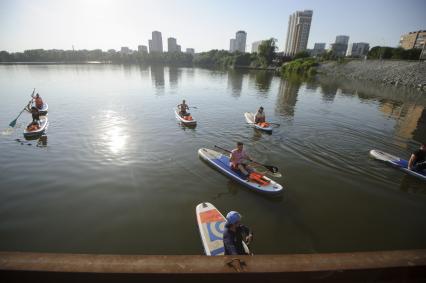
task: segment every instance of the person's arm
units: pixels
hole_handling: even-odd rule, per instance
[[[223,242],[225,249],[225,251],[227,251],[229,255],[238,255],[237,249],[232,240],[229,234],[225,233],[224,235]]]
[[[412,154],[408,163],[408,168],[409,170],[413,170],[413,166],[415,161],[416,161],[416,155],[414,154]]]

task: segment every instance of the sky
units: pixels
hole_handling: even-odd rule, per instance
[[[229,49],[229,41],[239,29],[247,32],[247,51],[251,51],[251,42],[273,37],[277,39],[278,48],[282,52],[286,37],[289,15],[298,10],[313,9],[313,16],[308,44],[308,48],[312,48],[315,42],[333,43],[336,35],[350,35],[350,42],[368,42],[372,46],[378,45],[397,46],[401,35],[408,32],[422,29],[426,31],[426,0],[359,0],[353,1],[339,0],[190,0],[5,0],[0,0],[0,50],[19,52],[29,49],[73,49],[114,49],[119,50],[122,45],[136,50],[138,45],[147,45],[153,30],[161,31],[165,49],[168,37],[175,37],[182,48],[195,48],[196,53],[213,49]]]

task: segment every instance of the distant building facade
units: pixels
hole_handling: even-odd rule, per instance
[[[138,52],[142,52],[147,53],[148,51],[147,46],[143,45],[139,45],[138,48]]]
[[[195,53],[195,52],[194,48],[186,48],[186,53],[194,55]]]
[[[234,52],[238,51],[244,53],[245,53],[246,45],[246,39],[247,33],[244,31],[237,31],[235,38],[230,39],[230,46],[229,50],[230,52]]]
[[[246,45],[246,41],[247,33],[244,31],[237,31],[236,35],[235,44],[235,51],[239,51],[240,52],[245,53]]]
[[[230,45],[229,52],[235,52],[235,39],[233,38],[231,39],[230,40]]]
[[[172,38],[172,37],[167,39],[168,45],[168,52],[178,52],[178,47],[176,38]]]
[[[340,57],[344,57],[346,54],[348,48],[349,36],[343,35],[337,35],[336,38],[335,43],[331,44],[331,49],[335,55],[335,56]]]
[[[181,45],[177,45],[177,52],[181,52]]]
[[[157,31],[153,31],[152,34],[152,38],[153,39],[149,40],[149,52],[163,52],[163,48],[162,37],[161,32]]]
[[[132,51],[128,48],[130,47],[121,47],[120,52],[123,54],[130,54],[131,52]]]
[[[256,41],[252,43],[252,45],[251,52],[254,53],[258,53],[259,51],[258,49],[261,44],[264,41],[262,40],[260,41]]]
[[[315,42],[314,47],[311,52],[310,51],[311,56],[318,56],[324,53],[325,53],[325,51],[326,43],[316,43]]]
[[[404,49],[411,49],[415,48],[422,49],[425,44],[426,40],[426,30],[420,30],[418,31],[410,32],[407,34],[402,35],[400,39],[400,46]]]
[[[287,56],[293,56],[297,53],[306,50],[309,37],[310,28],[313,14],[313,10],[305,10],[303,11],[297,11],[291,15],[290,15],[288,24],[287,37],[286,42],[284,48],[284,54]]]
[[[363,57],[368,55],[368,52],[370,47],[368,43],[364,43],[363,42],[359,43],[351,43],[348,48],[347,52],[347,56],[350,57]]]

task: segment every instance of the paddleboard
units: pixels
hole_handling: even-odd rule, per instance
[[[205,253],[208,256],[215,256],[224,255],[225,251],[223,243],[223,235],[225,228],[226,221],[225,217],[221,214],[219,210],[210,203],[206,202],[202,202],[196,206],[196,214],[199,231]],[[242,242],[245,252],[250,255],[250,250],[244,241]]]
[[[260,184],[254,180],[246,179],[244,175],[238,171],[232,169],[230,165],[230,157],[219,152],[210,149],[204,148],[198,149],[198,155],[204,160],[210,164],[216,169],[228,177],[244,186],[249,189],[259,192],[271,195],[275,195],[280,193],[283,191],[283,187],[281,185],[265,176],[262,178],[267,181],[267,184]]]
[[[419,172],[411,170],[408,169],[408,161],[400,158],[396,156],[390,154],[379,150],[371,150],[369,153],[371,157],[384,162],[400,170],[409,175],[416,177],[425,181],[426,181],[426,173]]]
[[[48,126],[48,120],[47,116],[41,116],[40,119],[40,123],[39,121],[40,128],[34,131],[28,131],[27,128],[24,129],[23,134],[25,138],[29,138],[41,135],[42,134],[45,132]]]
[[[253,113],[249,112],[245,112],[244,115],[247,123],[251,124],[257,129],[262,130],[268,132],[272,132],[272,127],[269,123],[268,126],[264,126],[255,123],[255,116]]]
[[[186,116],[182,117],[179,113],[179,109],[178,108],[174,108],[175,115],[178,121],[179,121],[183,124],[187,126],[195,126],[197,123],[195,119],[191,116]],[[189,117],[191,118],[188,118]]]

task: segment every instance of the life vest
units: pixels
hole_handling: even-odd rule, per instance
[[[43,106],[43,99],[42,101],[41,97],[37,97],[39,98],[35,98],[35,104],[37,108],[41,109]]]
[[[192,116],[184,116],[183,118],[188,121],[192,121],[193,120]]]
[[[31,131],[30,132],[38,130],[40,128],[39,125],[33,124],[31,125],[28,127],[27,126],[27,131]]]
[[[263,123],[258,123],[259,126],[263,128],[269,127],[270,125],[270,124],[266,122],[261,122]]]
[[[250,173],[249,178],[250,180],[255,182],[261,185],[261,186],[265,186],[269,184],[270,182],[270,180],[265,179],[263,175],[259,173],[255,172],[251,172],[253,173]]]

